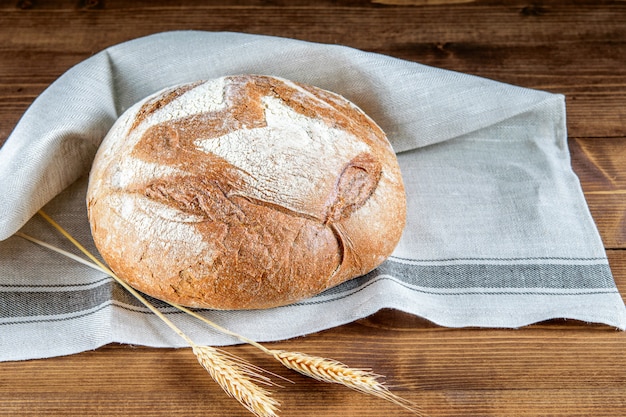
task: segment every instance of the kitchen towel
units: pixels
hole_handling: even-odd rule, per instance
[[[552,318],[568,318],[626,328],[626,308],[614,282],[600,238],[571,165],[567,142],[564,97],[337,45],[328,45],[275,37],[225,32],[179,31],[156,34],[109,47],[68,70],[32,103],[0,151],[0,360],[18,360],[71,354],[115,342],[154,346],[186,346],[182,340],[105,274],[15,235],[17,230],[69,251],[77,251],[36,213],[41,207],[94,253],[85,207],[87,175],[98,145],[115,120],[132,104],[162,88],[176,84],[232,74],[251,73],[273,75],[314,85],[340,94],[357,104],[383,128],[397,153],[407,191],[408,217],[405,232],[393,255],[375,271],[293,305],[260,311],[201,311],[205,316],[229,329],[259,341],[273,341],[304,335],[359,319],[384,308],[394,308],[426,318],[442,326],[517,327]],[[198,321],[155,300],[152,301],[198,343],[217,345],[233,344],[237,340],[207,328]]]

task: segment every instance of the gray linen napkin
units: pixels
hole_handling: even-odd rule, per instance
[[[168,85],[238,73],[269,74],[311,84],[342,94],[362,108],[386,131],[399,158],[408,193],[408,223],[403,237],[392,257],[376,271],[294,305],[262,311],[202,311],[211,319],[250,338],[264,341],[285,339],[336,326],[371,314],[382,308],[397,308],[445,326],[516,327],[551,318],[572,318],[626,329],[626,309],[614,281],[598,234],[571,166],[567,146],[563,97],[340,46],[245,34],[186,31],[161,33],[110,47],[69,70],[35,100],[0,151],[0,348],[0,360],[15,360],[69,354],[116,342],[156,346],[185,346],[184,342],[104,274],[12,235],[21,228],[23,232],[75,253],[74,249],[35,213],[46,204],[45,210],[94,253],[85,210],[86,175],[99,143],[116,118],[134,102]],[[217,333],[164,305],[160,307],[198,343],[221,345],[236,342],[231,338]]]

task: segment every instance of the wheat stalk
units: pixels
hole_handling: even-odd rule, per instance
[[[65,255],[84,264],[91,266],[109,275],[121,285],[190,345],[199,362],[208,372],[214,380],[227,394],[236,399],[247,409],[258,417],[276,417],[279,403],[272,398],[269,391],[259,386],[256,382],[271,384],[270,380],[258,372],[259,368],[253,367],[212,347],[198,345],[136,290],[120,278],[85,248],[54,220],[44,212],[40,210],[38,213],[94,263],[92,264],[70,253],[20,232],[16,235]]]
[[[269,384],[269,379],[256,372],[257,368],[240,360],[234,361],[223,352],[209,346],[198,346],[135,290],[117,276],[82,246],[67,232],[44,212],[40,211],[39,214],[68,239],[82,252],[95,263],[89,262],[70,253],[22,233],[16,233],[22,237],[108,274],[136,297],[178,334],[188,342],[201,365],[205,368],[216,382],[231,396],[237,399],[241,404],[255,415],[270,417],[274,416],[279,404],[271,398],[268,391],[255,384],[254,380]],[[362,393],[384,399],[404,408],[419,416],[424,416],[417,405],[391,392],[381,380],[382,376],[367,370],[354,368],[335,360],[292,351],[269,349],[259,343],[223,327],[190,309],[172,302],[167,302],[171,306],[200,320],[222,333],[230,335],[245,343],[255,347],[276,360],[286,367],[308,377],[324,382],[338,384]]]

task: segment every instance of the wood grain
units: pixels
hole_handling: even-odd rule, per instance
[[[624,163],[626,159],[626,137],[607,137],[605,138],[570,138],[569,143],[574,169],[580,179],[589,208],[596,223],[606,248],[615,249],[626,249],[626,172]]]
[[[107,46],[160,31],[186,29],[239,31],[345,45],[527,87],[565,94],[571,161],[605,246],[619,291],[626,295],[626,54],[626,1],[505,1],[335,0],[142,1],[102,0],[0,0],[0,145],[4,142],[29,104],[63,72]],[[568,320],[553,320],[516,330],[492,329],[448,329],[397,311],[385,310],[352,324],[269,346],[331,357],[385,374],[398,393],[421,404],[429,416],[626,416],[626,334],[609,327]],[[188,349],[174,350],[113,345],[67,357],[31,361],[0,363],[0,416],[249,416],[234,400],[227,398],[202,369]],[[410,414],[381,400],[318,383],[288,372],[247,346],[231,346],[227,350],[294,381],[277,390],[283,416],[405,416]]]
[[[12,110],[22,110],[51,82],[71,66],[105,47],[137,37],[165,30],[190,29],[217,31],[225,30],[281,36],[326,43],[337,43],[516,84],[565,94],[568,99],[568,125],[578,136],[601,137],[618,135],[625,130],[626,96],[624,85],[626,47],[625,2],[603,7],[594,2],[577,2],[575,7],[563,2],[553,2],[543,6],[517,2],[480,2],[450,6],[396,7],[378,7],[374,4],[353,1],[342,4],[298,1],[292,6],[263,6],[262,2],[242,1],[228,6],[226,2],[192,2],[188,7],[176,2],[125,2],[121,1],[95,2],[97,6],[88,7],[81,3],[57,0],[52,2],[32,2],[32,6],[22,9],[7,1],[0,3],[0,27],[19,29],[19,36],[8,30],[0,31],[0,61],[7,64],[1,70],[2,81],[0,91],[14,94],[0,109],[0,137],[5,138],[16,120],[4,115]],[[21,88],[32,95],[18,94],[10,88]]]

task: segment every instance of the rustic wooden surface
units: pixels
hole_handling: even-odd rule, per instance
[[[341,44],[528,87],[565,94],[572,160],[608,254],[618,287],[626,295],[626,1],[513,2],[452,0],[296,0],[180,1],[64,0],[0,0],[0,145],[34,98],[68,68],[110,45],[155,32],[178,29],[223,30],[283,36],[312,41]],[[355,323],[271,346],[327,356],[383,373],[398,393],[418,403],[429,416],[626,416],[626,334],[605,326],[555,320],[515,330],[444,329],[412,316],[387,310]],[[0,416],[250,416],[235,400],[226,397],[201,368],[189,350],[163,350],[114,345],[72,356],[24,362],[0,363]],[[388,403],[290,374],[252,349],[239,345],[228,350],[295,381],[278,390],[283,416],[402,416],[410,414]]]

